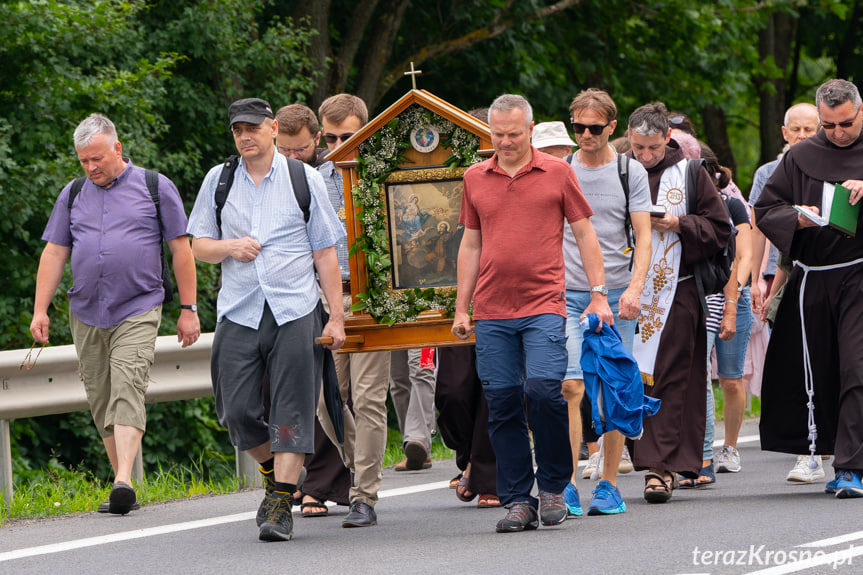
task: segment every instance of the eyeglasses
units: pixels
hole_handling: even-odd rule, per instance
[[[857,112],[854,117],[850,120],[845,121],[836,123],[821,122],[821,127],[826,130],[834,130],[837,126],[844,129],[848,129],[852,127],[858,116],[860,112],[860,108],[858,108]]]
[[[252,134],[257,133],[263,127],[263,123],[257,125],[249,124],[245,125],[241,124],[234,125],[230,128],[234,136],[241,136],[245,132]]]
[[[305,146],[298,148],[277,147],[277,150],[284,155],[301,155],[307,151],[315,142],[311,142]]]
[[[327,144],[334,144],[339,141],[344,142],[351,138],[355,133],[346,133],[338,135],[330,133],[324,133],[323,136]]]
[[[608,123],[602,125],[596,124],[587,125],[580,123],[572,121],[571,125],[576,135],[582,135],[587,129],[592,135],[597,136],[601,135],[604,129],[609,126],[611,122],[606,122]]]
[[[25,369],[28,371],[34,368],[41,352],[47,344],[47,342],[43,343],[37,352],[36,357],[31,360],[32,352],[35,346],[36,342],[35,339],[18,369],[21,371]]]
[[[673,125],[681,125],[685,123],[687,118],[685,117],[687,116],[679,115],[674,115],[668,118],[668,122],[672,124]]]

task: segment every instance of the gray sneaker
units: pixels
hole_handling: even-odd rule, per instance
[[[293,536],[293,529],[292,506],[293,494],[289,493],[274,492],[267,500],[266,513],[266,521],[260,526],[259,539],[265,541],[284,541],[291,540]]]
[[[563,494],[561,493],[552,493],[541,490],[539,492],[539,518],[543,526],[552,526],[561,524],[566,519],[568,512]]]
[[[537,512],[535,508],[527,502],[514,502],[506,506],[508,510],[507,515],[497,523],[496,532],[500,533],[513,532],[518,532],[537,529],[538,524],[537,519]]]
[[[716,472],[721,473],[736,473],[742,470],[739,453],[736,448],[726,445],[724,445],[720,450],[716,457]]]

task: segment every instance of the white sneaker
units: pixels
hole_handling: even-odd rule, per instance
[[[720,450],[716,457],[716,472],[721,473],[736,473],[742,470],[739,453],[735,448],[727,445],[724,445]]]
[[[621,458],[618,469],[618,473],[623,474],[629,473],[635,470],[634,468],[628,448],[624,445]]]
[[[821,456],[815,456],[816,467],[814,469],[809,466],[812,459],[810,455],[798,455],[795,465],[787,475],[786,480],[793,482],[810,483],[824,478],[825,474],[823,467]]]
[[[582,479],[589,479],[593,473],[598,471],[601,466],[601,453],[602,452],[598,451],[589,456],[588,462],[584,469],[582,473]]]

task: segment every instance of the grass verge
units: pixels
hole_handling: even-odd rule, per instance
[[[98,478],[91,473],[65,468],[53,459],[48,468],[36,473],[29,473],[29,478],[16,483],[11,508],[7,508],[0,497],[0,527],[5,526],[10,519],[47,517],[82,512],[95,511],[101,503],[107,501],[112,485]],[[190,498],[195,496],[230,493],[238,490],[238,480],[234,473],[233,462],[219,462],[214,470],[212,463],[205,464],[199,460],[187,466],[172,466],[164,470],[161,466],[154,471],[148,470],[143,480],[134,484],[139,500],[146,505],[175,499]],[[389,428],[387,445],[383,466],[392,466],[403,458],[401,432]],[[438,435],[434,435],[431,459],[452,459],[455,453],[443,445]]]

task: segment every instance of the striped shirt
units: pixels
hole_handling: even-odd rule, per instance
[[[336,169],[332,161],[327,161],[317,168],[318,172],[323,176],[327,191],[328,198],[344,229],[346,220],[343,181],[340,171]],[[349,267],[349,253],[346,237],[336,242],[336,249],[342,281],[348,281],[350,278]]]
[[[189,220],[188,233],[196,238],[235,239],[249,236],[261,244],[261,252],[251,262],[242,262],[230,257],[222,261],[222,287],[218,295],[217,316],[219,322],[225,317],[238,324],[257,330],[266,302],[279,325],[308,315],[315,307],[319,298],[319,288],[315,280],[312,251],[333,246],[346,235],[327,198],[323,179],[314,169],[304,164],[305,173],[311,194],[310,219],[306,225],[292,189],[286,158],[274,151],[271,169],[257,188],[246,169],[244,159],[239,162],[231,189],[221,213],[222,227],[220,231],[216,221],[214,195],[223,164],[213,167],[205,177]]]

